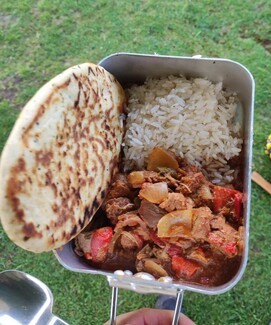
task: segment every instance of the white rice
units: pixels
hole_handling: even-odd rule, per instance
[[[240,135],[241,127],[236,118],[236,110],[242,108],[238,106],[238,99],[236,94],[228,90],[223,90],[221,82],[215,84],[205,79],[197,78],[189,80],[183,77],[170,76],[165,78],[155,79],[147,79],[143,85],[135,85],[127,90],[128,103],[126,125],[126,133],[123,142],[125,162],[125,169],[142,169],[151,150],[157,146],[172,150],[178,155],[187,159],[189,163],[198,166],[216,184],[230,183],[233,179],[234,175],[228,164],[229,159],[239,154],[241,150],[242,140]]]

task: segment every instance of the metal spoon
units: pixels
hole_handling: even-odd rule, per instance
[[[53,296],[49,288],[42,282],[36,278],[26,273],[14,270],[9,270],[0,273],[0,325],[34,325],[38,324],[47,325],[68,325],[67,323],[52,314]]]

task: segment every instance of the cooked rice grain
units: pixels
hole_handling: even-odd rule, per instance
[[[200,168],[204,168],[204,173],[217,183],[226,183],[233,180],[230,169],[227,165],[228,160],[240,153],[242,142],[240,134],[240,125],[235,119],[238,102],[237,95],[229,90],[223,90],[221,82],[215,84],[205,79],[197,78],[189,80],[183,77],[170,76],[165,78],[155,79],[148,78],[142,86],[135,85],[127,90],[128,103],[126,125],[127,129],[124,139],[125,169],[143,168],[150,151],[157,146],[172,150],[178,155],[187,159],[190,164],[195,164]],[[217,175],[223,175],[223,179]]]

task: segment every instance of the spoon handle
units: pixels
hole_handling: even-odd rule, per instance
[[[260,186],[267,192],[271,195],[271,184],[267,181],[258,173],[254,171],[252,174],[252,180]]]

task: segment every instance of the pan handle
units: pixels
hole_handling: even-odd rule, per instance
[[[112,325],[116,325],[117,309],[118,291],[118,287],[113,286],[112,289],[111,303],[110,316],[110,320],[109,324]],[[179,318],[181,313],[182,304],[183,300],[184,290],[177,290],[176,301],[176,303],[173,317],[172,324],[173,325],[178,325]]]
[[[116,325],[117,309],[118,291],[118,287],[113,286],[112,289],[111,301],[110,318],[110,325]]]
[[[54,315],[53,314],[50,320],[47,324],[50,325],[68,325],[68,323],[67,323],[58,317]]]
[[[172,325],[178,325],[179,318],[181,313],[181,311],[183,300],[184,290],[180,289],[181,290],[177,290],[176,301],[175,309],[172,322]]]

